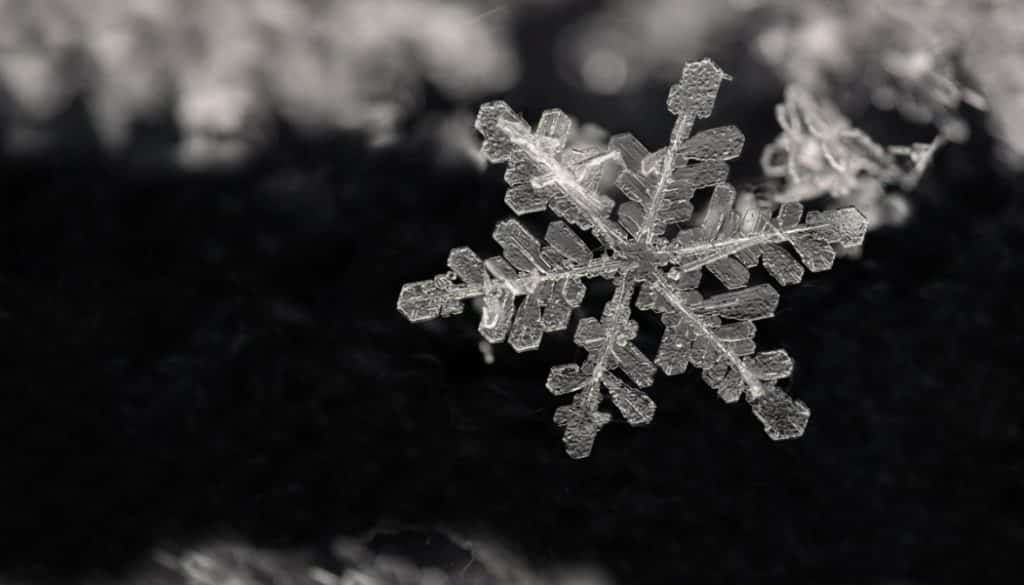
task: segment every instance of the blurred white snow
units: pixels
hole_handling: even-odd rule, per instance
[[[508,88],[518,79],[518,65],[499,13],[491,13],[484,2],[421,0],[0,0],[0,116],[6,117],[8,148],[28,149],[51,137],[55,120],[80,99],[101,142],[113,151],[131,144],[136,124],[170,114],[181,134],[178,156],[186,165],[231,162],[242,158],[267,141],[277,119],[309,133],[336,129],[364,131],[376,145],[392,142],[404,115],[416,104],[426,81],[451,100],[462,101]]]
[[[838,100],[845,94],[862,95],[876,108],[897,111],[911,122],[934,125],[947,141],[958,142],[968,139],[970,128],[961,114],[963,104],[989,112],[989,130],[1001,143],[1001,153],[1011,165],[1024,169],[1024,56],[1024,4],[1018,0],[842,0],[818,3],[796,0],[759,0],[772,15],[755,40],[758,53],[779,72],[785,81],[804,86],[819,95]]]

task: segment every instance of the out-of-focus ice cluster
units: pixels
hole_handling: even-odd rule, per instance
[[[307,132],[337,129],[365,131],[376,144],[394,140],[398,125],[420,96],[424,80],[457,103],[506,88],[517,80],[518,64],[501,25],[501,14],[485,14],[488,6],[468,1],[406,0],[0,0],[0,119],[6,128],[4,139],[9,148],[24,149],[60,139],[60,119],[79,99],[102,143],[113,150],[131,144],[137,124],[170,115],[180,134],[176,157],[185,164],[232,162],[244,158],[268,139],[278,120]]]
[[[1007,160],[1024,160],[1024,2],[1009,0],[660,0],[639,3],[628,0],[615,0],[565,31],[561,54],[571,76],[590,92],[608,94],[647,81],[661,82],[671,78],[678,60],[713,51],[718,47],[744,46],[778,72],[786,84],[796,84],[847,107],[873,106],[896,111],[915,123],[934,124],[948,141],[961,141],[967,138],[969,127],[960,114],[962,104],[990,111],[991,132],[1002,141]]]
[[[774,204],[806,201],[824,198],[830,208],[852,204],[867,217],[869,229],[901,224],[909,216],[910,206],[903,194],[913,189],[930,163],[936,148],[942,144],[941,137],[930,143],[883,147],[844,117],[833,103],[816,99],[801,87],[793,85],[786,89],[784,101],[776,106],[776,117],[782,131],[763,151],[761,159],[762,170],[767,178],[779,180],[781,186],[761,194],[770,209]]]
[[[895,109],[912,122],[934,124],[946,139],[955,142],[966,139],[970,129],[960,114],[962,104],[990,111],[990,131],[1003,142],[1003,152],[1012,163],[1024,155],[1024,4],[1016,0],[842,0],[824,3],[811,3],[798,0],[759,0],[771,13],[771,23],[762,30],[755,41],[759,54],[776,68],[788,82],[800,84],[820,94],[851,102],[866,101],[881,109]]]

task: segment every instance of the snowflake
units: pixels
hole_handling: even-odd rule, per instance
[[[503,101],[482,105],[475,125],[484,138],[483,153],[490,162],[506,162],[507,204],[518,216],[550,210],[561,219],[549,224],[542,243],[515,218],[500,222],[492,235],[504,254],[484,260],[466,246],[450,251],[448,273],[402,286],[397,309],[412,322],[459,314],[468,299],[484,300],[479,332],[490,343],[506,341],[518,352],[538,349],[543,333],[566,330],[587,289],[583,279],[599,277],[612,281],[615,290],[600,316],[580,318],[573,340],[588,353],[584,363],[553,366],[545,386],[555,395],[575,394],[571,403],[557,408],[553,420],[563,429],[566,452],[575,459],[589,456],[598,431],[612,419],[600,407],[606,395],[628,423],[636,427],[652,422],[656,404],[641,390],[652,385],[658,368],[668,376],[680,374],[691,364],[702,371],[703,380],[728,403],[744,398],[771,438],[778,440],[802,436],[811,411],[776,385],[791,374],[793,363],[784,350],[756,351],[754,321],[773,316],[779,296],[771,284],[749,285],[750,269],[760,264],[780,286],[800,283],[806,268],[815,272],[829,269],[836,255],[835,246],[850,247],[861,244],[868,224],[855,207],[806,212],[798,201],[782,204],[773,217],[767,212],[738,213],[733,209],[737,191],[727,182],[729,160],[739,156],[745,138],[734,125],[691,133],[696,119],[709,117],[722,81],[731,78],[708,59],[687,64],[668,97],[668,108],[676,117],[668,146],[651,153],[631,134],[611,136],[606,147],[567,144],[573,122],[560,110],[544,111],[535,131]],[[638,329],[631,307],[657,313],[665,329],[653,362],[633,342]],[[598,189],[608,164],[618,169],[616,186],[627,200],[620,202]],[[698,289],[705,268],[727,291],[705,297]],[[704,213],[694,219],[692,197],[705,190],[712,192]],[[599,253],[591,249],[578,232],[587,232],[600,243]]]

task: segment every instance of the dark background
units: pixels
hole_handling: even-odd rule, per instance
[[[492,254],[491,226],[504,216],[502,170],[437,165],[433,140],[416,134],[399,146],[372,152],[356,134],[307,139],[281,128],[274,148],[235,171],[189,173],[102,156],[83,130],[62,154],[0,160],[0,573],[66,579],[122,570],[156,544],[230,534],[267,546],[313,545],[390,520],[492,532],[540,566],[579,561],[602,565],[619,583],[764,582],[809,583],[1006,583],[1018,575],[1024,520],[1012,502],[1022,488],[1022,364],[1024,213],[1019,179],[995,162],[980,114],[965,112],[972,119],[973,140],[944,148],[912,198],[916,213],[906,226],[869,233],[862,260],[840,260],[834,269],[784,291],[777,317],[758,327],[761,348],[786,347],[798,364],[787,388],[815,413],[803,439],[773,444],[744,405],[723,405],[692,371],[671,380],[661,375],[651,394],[660,406],[653,426],[638,431],[618,422],[601,433],[591,459],[566,458],[551,416],[561,401],[548,395],[543,384],[549,367],[581,356],[566,334],[547,336],[540,351],[521,355],[499,346],[493,366],[480,359],[474,314],[413,326],[394,310],[399,287],[442,271],[448,248],[462,244]],[[558,21],[549,14],[519,23],[525,79],[501,97],[534,121],[543,107],[559,107],[614,131],[632,130],[649,145],[662,144],[670,126],[661,83],[615,97],[587,96],[551,74],[551,35]],[[778,131],[771,110],[782,84],[728,45],[708,51],[738,80],[724,89],[712,122],[739,125],[748,135],[744,159],[733,167],[737,183],[757,180],[757,153]],[[929,131],[877,113],[858,121],[884,144],[926,138]],[[425,117],[459,107],[432,94],[417,115]]]

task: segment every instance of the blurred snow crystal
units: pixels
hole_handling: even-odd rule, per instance
[[[509,87],[517,79],[517,62],[495,17],[479,18],[486,7],[469,2],[422,0],[219,0],[199,3],[188,0],[0,0],[0,114],[7,109],[9,146],[25,148],[46,139],[56,119],[81,97],[97,134],[107,147],[116,149],[130,143],[135,125],[170,113],[182,136],[178,155],[183,163],[230,162],[244,157],[268,138],[274,120],[283,120],[303,131],[343,129],[364,131],[378,144],[394,140],[398,124],[415,103],[425,80],[456,102]]]
[[[991,132],[1000,140],[1010,162],[1024,158],[1024,38],[1024,4],[1016,0],[843,0],[823,4],[799,0],[756,0],[772,14],[773,23],[762,29],[755,43],[761,56],[774,65],[786,81],[807,87],[817,94],[863,98],[882,109],[897,111],[913,122],[934,124],[948,141],[958,142],[966,139],[970,128],[959,112],[963,104],[990,111]]]
[[[754,343],[755,321],[772,317],[780,296],[771,284],[750,284],[750,269],[760,265],[780,286],[800,283],[806,269],[816,272],[831,268],[837,247],[852,247],[861,244],[868,222],[854,207],[805,212],[800,202],[786,202],[775,212],[735,212],[736,191],[728,182],[729,160],[739,156],[745,137],[735,126],[722,126],[693,133],[695,122],[710,115],[721,84],[730,77],[708,59],[687,64],[668,95],[667,107],[676,118],[667,146],[651,152],[631,134],[613,135],[605,145],[566,144],[572,132],[570,118],[560,110],[546,110],[534,129],[502,101],[481,105],[475,125],[484,138],[483,153],[492,163],[506,163],[507,204],[518,216],[549,210],[560,218],[549,224],[541,241],[516,219],[500,221],[492,235],[504,253],[484,260],[466,246],[451,250],[447,273],[402,287],[397,309],[413,323],[461,313],[467,300],[484,299],[479,331],[489,343],[507,342],[518,352],[539,349],[543,333],[565,330],[588,290],[584,280],[601,277],[614,283],[614,294],[599,317],[582,317],[575,328],[574,342],[589,353],[583,363],[554,366],[546,386],[555,395],[573,395],[572,403],[558,407],[553,420],[563,429],[566,452],[575,459],[589,456],[598,431],[612,419],[601,407],[607,397],[629,425],[640,426],[652,422],[656,406],[643,390],[653,384],[658,369],[670,376],[682,373],[690,365],[702,370],[702,379],[728,403],[745,399],[771,438],[778,440],[802,436],[811,411],[776,386],[791,373],[793,362],[784,350],[758,351]],[[634,308],[654,312],[664,325],[663,337],[653,361],[633,343],[639,324],[630,317]],[[615,185],[624,197],[616,198],[600,190],[601,177],[609,164],[617,168]],[[699,288],[705,270],[727,290],[717,294],[703,294]],[[711,197],[702,213],[695,217],[692,200],[698,191]],[[595,238],[603,251],[595,252],[580,235]]]
[[[866,215],[871,229],[903,223],[909,212],[909,205],[902,194],[914,187],[930,162],[935,150],[942,142],[941,136],[931,143],[916,143],[906,146],[882,147],[863,131],[854,127],[831,103],[816,99],[799,86],[791,86],[786,89],[784,102],[777,106],[775,114],[783,132],[762,152],[761,165],[766,178],[782,179],[784,187],[767,192],[774,203],[784,203],[829,198],[832,205],[852,204]]]

